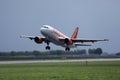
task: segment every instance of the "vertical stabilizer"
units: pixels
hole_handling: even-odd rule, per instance
[[[71,39],[76,39],[77,37],[79,28],[77,27],[76,27],[73,34],[72,33]]]

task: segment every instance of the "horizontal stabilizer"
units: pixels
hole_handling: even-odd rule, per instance
[[[98,40],[94,40],[90,39],[92,40],[82,39],[74,39],[71,41],[76,42],[82,42],[80,43],[88,42],[92,42],[92,43],[100,41],[110,41],[108,39]]]

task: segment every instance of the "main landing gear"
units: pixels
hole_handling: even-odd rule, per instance
[[[46,50],[50,50],[50,46],[46,46]]]
[[[71,48],[67,47],[66,46],[65,51],[70,51],[70,49]]]

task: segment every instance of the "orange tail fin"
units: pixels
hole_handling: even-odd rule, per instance
[[[77,38],[79,28],[77,27],[76,27],[74,32],[71,37],[71,39],[73,39]]]

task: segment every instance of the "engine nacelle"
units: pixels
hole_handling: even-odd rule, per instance
[[[36,43],[41,44],[43,41],[43,39],[38,37],[35,37],[34,40]]]
[[[73,43],[71,39],[65,38],[65,44],[70,45],[74,44]]]

